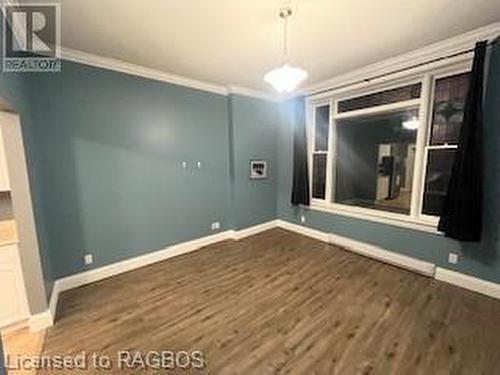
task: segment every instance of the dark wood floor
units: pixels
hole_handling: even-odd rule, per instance
[[[307,374],[500,374],[500,301],[495,300],[414,274],[281,229],[276,229],[239,241],[226,241],[198,251],[64,293],[60,300],[57,323],[47,331],[44,346],[45,355],[78,353],[82,350],[115,356],[116,350],[203,350],[207,365],[203,373],[220,374],[263,374],[282,373]]]

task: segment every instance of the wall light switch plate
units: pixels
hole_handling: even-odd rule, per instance
[[[202,165],[201,161],[198,161],[196,164],[198,169],[201,169]]]
[[[85,254],[84,257],[84,264],[87,265],[92,264],[93,262],[93,255],[89,253],[90,254]]]
[[[301,215],[300,220],[301,223],[305,223],[306,221],[306,219],[304,215]]]
[[[457,264],[459,259],[459,255],[455,253],[449,253],[448,258],[448,262],[452,264]]]
[[[216,230],[220,229],[220,222],[214,222],[211,224],[211,228],[212,230]]]
[[[183,161],[181,165],[182,165],[182,169],[186,169],[187,167],[187,162],[185,161]]]

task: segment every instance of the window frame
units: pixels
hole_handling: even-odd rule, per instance
[[[408,74],[404,77],[380,83],[368,84],[361,88],[343,89],[338,92],[332,91],[318,98],[312,97],[306,99],[306,121],[308,140],[308,153],[311,200],[310,208],[337,214],[347,216],[435,233],[437,233],[438,216],[422,214],[425,188],[425,177],[430,149],[457,149],[457,144],[430,145],[430,140],[432,125],[435,83],[439,79],[465,73],[471,71],[471,59],[468,60],[428,70],[417,74]],[[334,164],[337,158],[336,150],[337,140],[336,123],[342,119],[401,110],[408,108],[418,108],[420,126],[417,131],[411,202],[409,214],[404,214],[338,203],[333,201],[334,197],[333,189],[335,184]],[[373,107],[338,113],[336,105],[339,101],[392,89],[421,82],[421,95],[419,99],[414,99]],[[329,104],[330,109],[327,151],[315,151],[315,122],[316,108]],[[313,160],[313,155],[320,153],[327,154],[325,190],[325,199],[312,198]]]

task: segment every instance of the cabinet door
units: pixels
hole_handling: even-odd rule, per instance
[[[0,327],[8,325],[20,321],[26,317],[25,298],[23,287],[20,278],[20,271],[17,259],[17,246],[13,245],[0,247],[0,288],[1,292],[0,297]]]
[[[2,269],[0,265],[0,285],[2,285],[2,294],[0,298],[2,300],[0,306],[0,325],[7,325],[15,322],[22,318],[22,311],[20,307],[18,291],[17,290],[16,273],[11,270]]]
[[[0,191],[10,191],[10,183],[8,174],[6,156],[5,152],[4,141],[2,133],[2,127],[0,123]]]

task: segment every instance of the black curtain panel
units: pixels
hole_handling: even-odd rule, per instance
[[[294,129],[293,134],[293,182],[291,200],[292,205],[310,205],[308,162],[307,138],[306,133],[305,108],[305,103],[304,98],[297,98],[290,101],[288,108],[289,112],[288,114]]]
[[[464,116],[458,143],[458,148],[453,165],[447,193],[440,219],[438,229],[448,237],[463,241],[480,241],[482,228],[483,178],[483,147],[482,130],[483,114],[482,110],[483,102],[483,88],[484,70],[487,42],[478,42],[475,47],[473,65],[470,80],[470,85],[464,110]]]

